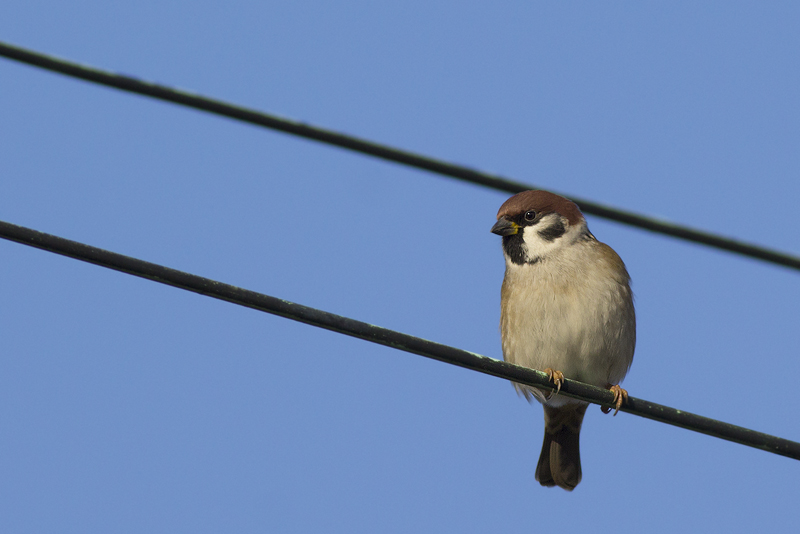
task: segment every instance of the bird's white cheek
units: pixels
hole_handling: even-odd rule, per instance
[[[537,258],[542,258],[548,256],[550,252],[561,246],[558,238],[553,241],[547,241],[539,235],[540,225],[529,226],[523,229],[523,241],[528,260],[531,261]]]

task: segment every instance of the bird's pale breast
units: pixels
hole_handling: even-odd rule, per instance
[[[560,261],[556,269],[553,262],[545,261],[531,265],[508,265],[502,289],[501,328],[504,358],[509,362],[540,370],[549,368],[563,372],[567,379],[574,379],[602,387],[619,383],[624,377],[632,361],[635,342],[635,319],[631,293],[627,275],[618,256],[605,245],[594,242],[593,247],[607,247],[590,262]]]

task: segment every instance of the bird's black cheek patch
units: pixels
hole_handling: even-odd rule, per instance
[[[566,228],[563,221],[559,220],[552,225],[542,230],[538,231],[539,236],[546,241],[551,242],[560,237],[566,232]]]
[[[524,243],[521,232],[513,235],[503,237],[503,248],[505,252],[509,257],[513,263],[520,265],[526,263],[526,255],[524,249]]]

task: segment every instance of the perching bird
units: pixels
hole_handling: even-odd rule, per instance
[[[501,294],[501,334],[504,359],[508,362],[546,372],[558,388],[564,377],[613,390],[618,410],[628,393],[618,386],[632,363],[635,344],[635,315],[629,276],[623,262],[614,250],[594,237],[577,205],[565,198],[545,191],[525,191],[510,198],[501,207],[491,231],[501,236],[506,268]],[[543,446],[536,470],[536,479],[544,486],[558,486],[571,491],[581,480],[579,433],[588,404],[562,395],[514,383],[515,388],[529,400],[533,397],[544,405],[545,432]]]

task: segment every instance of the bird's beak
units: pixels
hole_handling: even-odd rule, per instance
[[[492,233],[502,236],[508,236],[517,234],[519,230],[520,226],[514,222],[510,221],[504,217],[501,217],[494,225],[491,229]]]

